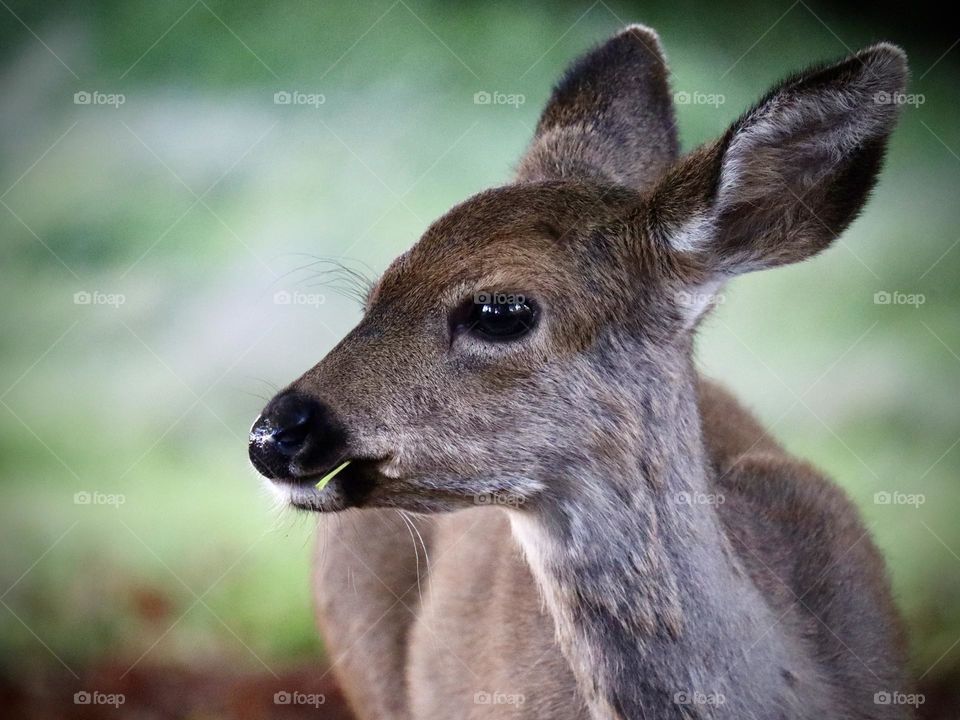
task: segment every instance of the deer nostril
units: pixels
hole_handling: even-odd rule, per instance
[[[313,414],[309,408],[303,407],[284,424],[280,426],[273,432],[272,437],[278,450],[283,454],[289,456],[295,455],[303,446],[309,436]]]
[[[288,395],[280,399],[273,407],[270,414],[270,423],[271,427],[270,438],[277,452],[288,457],[295,455],[303,448],[313,430],[318,413],[317,404],[311,400],[295,395]]]

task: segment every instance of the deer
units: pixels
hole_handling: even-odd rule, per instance
[[[783,448],[730,392],[695,369],[695,333],[729,280],[741,274],[806,260],[828,247],[863,209],[880,170],[908,73],[906,54],[894,44],[878,43],[838,61],[805,69],[777,84],[715,141],[680,154],[667,60],[655,30],[631,24],[575,61],[555,87],[511,183],[481,192],[446,212],[372,284],[359,323],[321,361],[272,398],[250,429],[249,458],[283,504],[318,516],[314,586],[318,621],[336,678],[359,718],[834,719],[911,717],[910,709],[889,699],[908,687],[905,635],[883,561],[852,501],[833,481]]]

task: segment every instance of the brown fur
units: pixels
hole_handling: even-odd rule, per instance
[[[718,287],[736,274],[804,259],[824,249],[859,212],[873,184],[896,111],[875,96],[902,90],[907,68],[900,50],[880,44],[832,66],[812,69],[778,85],[718,140],[678,160],[665,63],[657,36],[633,25],[578,61],[554,92],[514,183],[480,194],[451,210],[385,273],[368,298],[364,319],[329,355],[270,403],[251,431],[251,459],[295,507],[342,515],[322,519],[316,584],[320,618],[338,677],[361,718],[527,717],[576,718],[905,718],[907,708],[875,702],[875,695],[905,690],[902,640],[883,565],[851,503],[835,485],[785,452],[724,390],[699,378],[691,362],[694,332]],[[490,291],[522,295],[532,308],[530,329],[509,342],[493,342],[462,322]],[[321,490],[313,483],[346,457],[352,464]]]

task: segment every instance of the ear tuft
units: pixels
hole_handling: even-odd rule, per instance
[[[539,121],[533,143],[518,167],[519,180],[576,179],[623,185],[639,189],[650,185],[677,156],[677,142],[666,60],[657,34],[649,28],[638,24],[627,27],[573,63],[557,85]]]

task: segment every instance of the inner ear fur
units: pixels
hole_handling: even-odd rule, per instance
[[[865,203],[881,168],[887,141],[896,121],[898,108],[895,99],[903,93],[908,75],[905,53],[891,44],[878,44],[836,64],[809,69],[780,83],[730,127],[721,139],[694,152],[674,165],[650,194],[649,230],[674,252],[718,277],[800,261],[824,249],[853,221]]]

